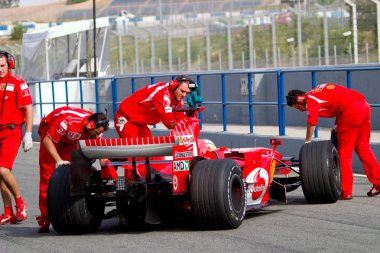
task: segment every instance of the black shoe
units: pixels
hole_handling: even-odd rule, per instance
[[[41,227],[43,226],[39,227],[38,232],[39,233],[49,233],[50,231],[49,232],[49,227]]]
[[[367,196],[372,197],[377,195],[380,194],[380,187],[378,187],[374,185],[373,185],[372,189],[367,193]]]

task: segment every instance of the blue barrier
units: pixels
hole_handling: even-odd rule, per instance
[[[214,75],[219,76],[220,80],[221,98],[217,101],[212,101],[204,97],[204,104],[209,105],[213,104],[221,106],[222,112],[221,122],[223,125],[223,131],[228,131],[227,112],[227,108],[231,105],[247,105],[249,120],[249,133],[254,133],[255,118],[254,109],[257,106],[277,106],[279,135],[283,137],[286,133],[285,118],[285,109],[286,105],[284,88],[285,86],[284,76],[290,73],[310,73],[311,81],[311,88],[316,87],[317,83],[316,75],[319,73],[340,71],[346,72],[346,84],[348,88],[352,88],[351,77],[352,72],[357,71],[369,71],[380,70],[379,66],[365,66],[359,67],[334,67],[312,68],[283,69],[261,70],[247,70],[225,71],[192,72],[187,74],[191,76],[195,76],[200,89],[202,89],[202,78],[208,75]],[[120,103],[124,98],[118,100],[118,95],[119,81],[123,79],[130,80],[131,93],[136,92],[136,81],[140,79],[149,79],[151,84],[155,83],[157,79],[173,79],[181,73],[167,73],[163,74],[152,74],[130,75],[111,76],[98,78],[79,79],[69,79],[46,81],[28,82],[30,86],[37,85],[39,89],[36,89],[38,93],[39,101],[33,104],[40,106],[40,117],[49,112],[43,112],[42,105],[52,105],[54,110],[59,104],[66,105],[71,104],[78,105],[82,108],[87,104],[92,104],[96,105],[96,111],[100,111],[100,105],[111,105],[114,113],[115,113]],[[252,77],[258,74],[275,74],[277,82],[277,101],[254,101],[252,92],[253,88]],[[236,101],[228,100],[226,94],[227,90],[226,86],[227,82],[226,77],[234,74],[246,75],[248,80],[248,97],[247,101]],[[83,81],[94,81],[95,97],[94,101],[88,102],[84,102],[83,85]],[[99,81],[109,81],[111,89],[111,100],[107,101],[101,101],[99,97]],[[79,101],[70,101],[68,87],[72,81],[79,82]],[[65,102],[56,102],[55,86],[56,82],[64,82],[65,86]],[[41,86],[46,83],[51,83],[51,102],[44,102]],[[373,107],[379,108],[380,104],[369,104]],[[318,138],[318,128],[316,128],[314,135]],[[202,112],[199,117],[202,119]]]

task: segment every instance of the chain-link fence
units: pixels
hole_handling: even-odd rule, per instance
[[[163,20],[153,20],[149,22],[131,22],[129,18],[115,20],[113,30],[111,34],[111,68],[112,74],[161,72],[173,71],[177,72],[207,70],[288,67],[361,63],[379,63],[376,24],[376,4],[371,1],[357,0],[357,7],[354,14],[354,8],[344,0],[328,1],[330,5],[323,5],[323,1],[303,1],[295,1],[294,8],[288,5],[278,11],[269,10],[259,11],[242,11],[236,12],[236,6],[230,9],[235,11],[217,15],[196,15],[192,17],[188,16],[179,20],[177,16],[164,16]],[[238,1],[232,1],[235,5]]]

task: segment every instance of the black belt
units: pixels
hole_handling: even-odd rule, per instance
[[[0,125],[0,129],[9,128],[12,130],[14,130],[16,128],[17,124],[2,124],[4,125]]]

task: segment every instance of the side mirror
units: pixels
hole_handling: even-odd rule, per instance
[[[282,145],[282,139],[272,138],[270,140],[270,145],[274,146],[281,145]]]

